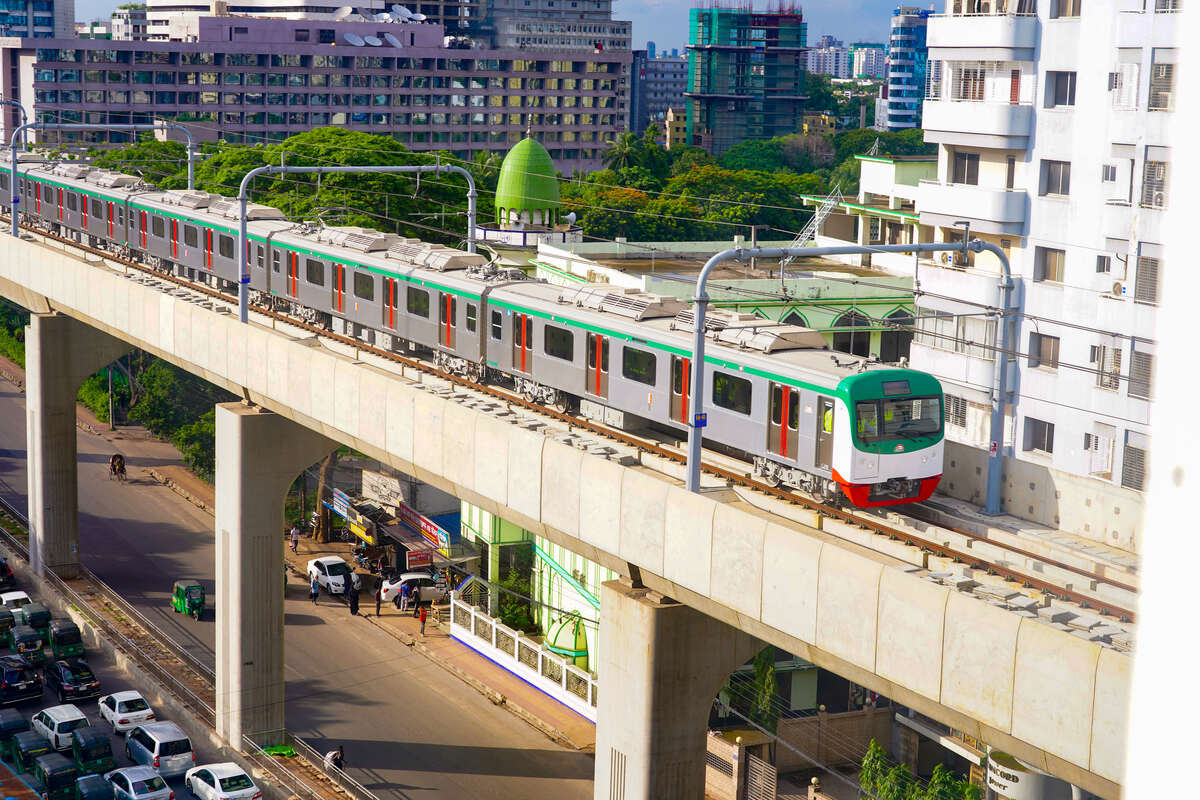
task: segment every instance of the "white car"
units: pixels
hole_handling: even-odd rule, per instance
[[[124,733],[139,725],[156,719],[155,714],[143,697],[136,691],[121,691],[101,697],[98,702],[99,715],[110,724],[114,731]]]
[[[104,778],[113,785],[115,800],[174,800],[175,794],[160,775],[152,768],[147,766],[138,765],[116,769],[105,774]]]
[[[348,576],[352,579],[355,589],[361,589],[361,579],[342,558],[334,556],[328,556],[308,561],[307,572],[310,583],[315,576],[319,586],[325,589],[330,594],[339,595],[344,593],[345,587],[344,582]]]
[[[8,609],[13,613],[14,619],[14,625],[20,625],[25,624],[24,612],[21,609],[32,602],[31,598],[23,591],[11,591],[0,593],[0,605]]]
[[[433,575],[427,572],[406,572],[382,584],[381,597],[384,602],[392,602],[398,605],[402,585],[408,583],[410,587],[410,594],[414,588],[419,589],[421,603],[429,602],[436,603],[444,602],[449,590],[444,584],[439,586]]]
[[[33,716],[30,728],[43,736],[57,751],[70,750],[72,746],[72,733],[75,729],[89,726],[89,721],[84,713],[74,704],[63,704],[44,709]]]
[[[262,793],[245,772],[236,764],[229,762],[192,767],[185,774],[184,785],[199,800],[260,800]]]

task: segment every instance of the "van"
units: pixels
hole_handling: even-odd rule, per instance
[[[159,721],[138,726],[129,732],[126,739],[126,754],[134,763],[152,767],[164,778],[182,775],[195,764],[195,756],[191,742],[179,726],[170,721]]]
[[[64,704],[43,709],[32,717],[32,729],[48,740],[53,748],[60,751],[70,750],[72,743],[72,731],[90,725],[87,718],[79,708],[71,704]]]

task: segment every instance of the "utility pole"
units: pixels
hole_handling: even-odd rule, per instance
[[[110,431],[115,430],[114,403],[112,376],[113,369],[110,363],[107,370],[108,384],[108,405],[109,427]]]

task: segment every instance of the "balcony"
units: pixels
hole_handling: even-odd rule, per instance
[[[953,184],[922,180],[918,188],[917,207],[920,211],[920,224],[952,228],[957,220],[970,220],[973,230],[996,235],[1022,235],[1025,227],[1028,202],[1025,190],[1008,190],[964,184]]]
[[[1006,149],[1027,149],[1034,115],[1032,105],[977,101],[933,100],[926,99],[923,106],[923,127],[926,132],[926,142]]]
[[[929,59],[957,60],[1033,61],[1039,37],[1039,23],[1036,16],[1012,14],[962,14],[958,15],[935,15],[928,17],[927,44],[930,50]]]

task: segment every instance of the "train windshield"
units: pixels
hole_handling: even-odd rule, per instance
[[[863,443],[870,443],[939,435],[942,430],[943,419],[941,398],[936,396],[927,397],[889,398],[857,402],[856,407],[856,421],[858,437]]]

